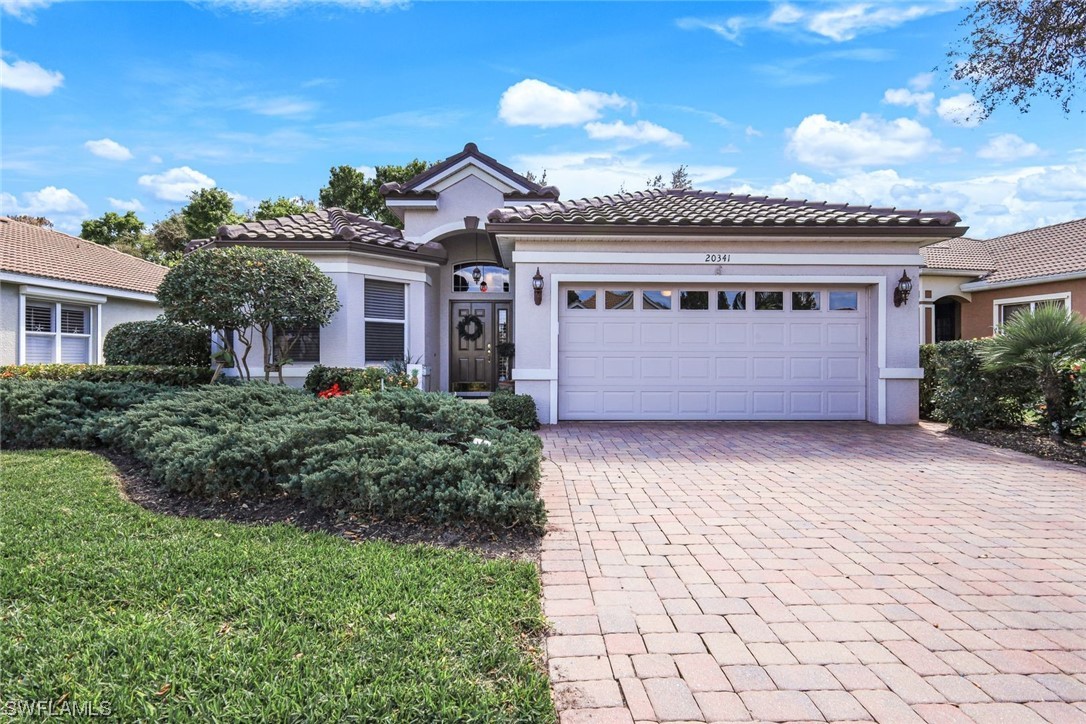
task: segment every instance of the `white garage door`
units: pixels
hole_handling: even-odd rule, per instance
[[[866,351],[865,293],[855,288],[748,286],[744,285],[699,287],[581,284],[560,288],[559,339],[559,418],[569,420],[705,419],[828,420],[864,419]]]

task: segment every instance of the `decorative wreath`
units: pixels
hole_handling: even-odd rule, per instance
[[[484,330],[482,321],[477,315],[470,314],[465,316],[458,322],[457,329],[459,337],[467,341],[474,341],[481,337]]]

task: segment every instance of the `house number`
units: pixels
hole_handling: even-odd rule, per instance
[[[704,262],[709,263],[726,263],[730,261],[730,254],[710,253],[706,253]]]

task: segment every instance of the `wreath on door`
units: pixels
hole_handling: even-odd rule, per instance
[[[473,314],[465,315],[458,323],[457,330],[460,338],[467,341],[474,341],[478,339],[482,336],[484,330],[482,320],[477,316]]]

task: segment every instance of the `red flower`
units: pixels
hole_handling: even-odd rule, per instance
[[[325,399],[342,396],[346,393],[340,389],[338,383],[334,383],[331,387],[318,393],[318,398]]]

